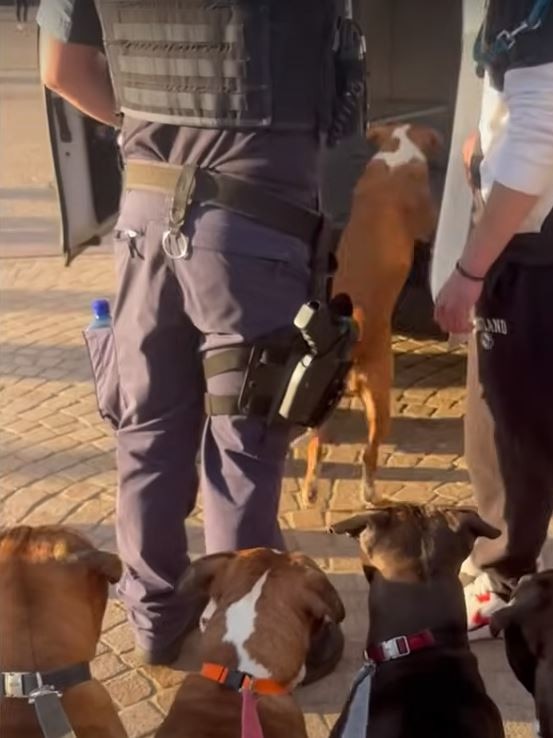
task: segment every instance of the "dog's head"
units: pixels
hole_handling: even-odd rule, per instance
[[[0,590],[2,594],[2,605],[0,609],[0,642],[13,638],[14,632],[19,632],[22,652],[32,652],[37,659],[43,658],[43,652],[51,653],[56,648],[66,651],[67,658],[71,661],[91,660],[95,653],[107,601],[109,582],[115,583],[122,574],[121,562],[116,555],[96,549],[87,539],[75,532],[59,526],[44,526],[36,527],[22,526],[0,532]],[[33,648],[26,642],[32,638]],[[24,661],[25,654],[16,654]]]
[[[386,191],[383,182],[387,182],[392,189],[394,199],[410,235],[415,240],[425,242],[432,238],[438,219],[438,209],[431,191],[428,164],[438,161],[444,149],[443,139],[437,131],[429,127],[414,125],[400,125],[392,123],[368,128],[367,139],[379,149],[379,155],[374,160],[389,165],[385,173],[379,172],[378,189]],[[366,177],[374,170],[370,161],[366,171]],[[389,156],[384,155],[385,151]]]
[[[438,161],[443,152],[445,147],[442,135],[431,127],[412,124],[392,123],[370,126],[366,130],[366,139],[380,151],[387,151],[391,152],[398,151],[402,145],[402,140],[405,138],[418,148],[428,162],[432,163]]]
[[[344,607],[338,594],[326,576],[312,560],[299,553],[281,553],[266,549],[254,549],[235,553],[216,554],[199,559],[190,565],[179,587],[185,597],[208,596],[209,602],[200,621],[200,627],[203,632],[202,650],[206,660],[217,660],[226,654],[240,669],[253,663],[281,683],[291,684],[301,680],[305,659],[311,636],[325,621],[341,622],[345,616]]]
[[[366,577],[370,581],[376,571],[391,581],[419,582],[446,576],[457,577],[462,563],[471,551],[477,537],[497,538],[500,532],[486,523],[473,510],[456,508],[444,509],[418,505],[400,504],[377,508],[335,524],[330,529],[333,533],[350,535],[360,541],[361,557]]]

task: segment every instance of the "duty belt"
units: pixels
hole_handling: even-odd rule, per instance
[[[299,206],[260,187],[235,177],[218,173],[191,165],[180,166],[161,162],[131,160],[126,163],[126,188],[143,190],[173,195],[170,222],[170,230],[176,238],[184,222],[187,208],[192,203],[219,206],[255,221],[260,224],[299,239],[310,245],[316,241],[324,219],[318,211]]]
[[[44,738],[76,738],[60,700],[63,693],[68,689],[91,680],[90,668],[88,663],[81,663],[55,671],[43,672],[0,672],[0,698],[24,699],[34,706],[36,713]]]

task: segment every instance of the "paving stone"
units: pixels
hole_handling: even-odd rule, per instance
[[[129,627],[124,623],[115,627],[103,634],[102,638],[103,642],[117,654],[125,654],[134,649],[134,638]]]
[[[142,702],[124,709],[120,712],[120,716],[129,738],[145,738],[151,734],[161,723],[163,716],[161,712],[150,702]]]
[[[357,509],[361,503],[361,486],[359,480],[339,480],[335,485],[333,494],[329,505],[331,510],[342,510],[349,511]]]
[[[112,697],[120,707],[128,707],[147,700],[154,694],[154,688],[151,682],[140,673],[136,671],[129,673],[120,675],[111,680],[107,686]]]
[[[108,649],[106,652],[98,656],[92,663],[91,667],[94,678],[100,681],[105,682],[123,673],[128,671],[128,666],[117,657],[115,653]]]
[[[324,519],[323,514],[320,510],[314,509],[307,510],[302,510],[288,514],[284,517],[296,528],[301,529],[315,529],[324,527]]]
[[[63,496],[69,499],[83,502],[99,494],[104,489],[95,483],[84,481],[86,482],[78,482],[67,487],[63,491]]]

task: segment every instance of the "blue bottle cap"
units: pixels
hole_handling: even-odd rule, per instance
[[[110,318],[110,305],[108,299],[97,299],[92,302],[92,310],[94,315],[97,319],[106,318]]]

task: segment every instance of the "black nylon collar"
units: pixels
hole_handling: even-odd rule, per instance
[[[91,680],[90,665],[86,661],[57,670],[45,672],[0,672],[0,698],[7,698],[28,699],[32,697],[32,693],[44,687],[48,687],[57,693],[62,694],[68,689]]]

